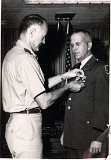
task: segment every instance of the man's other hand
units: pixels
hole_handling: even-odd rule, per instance
[[[96,154],[101,152],[102,144],[101,142],[96,141],[92,141],[90,147],[89,152],[93,153],[91,154]]]
[[[85,87],[85,84],[83,82],[79,82],[79,83],[75,81],[72,81],[67,84],[69,88],[69,90],[73,92],[77,92],[81,90]]]

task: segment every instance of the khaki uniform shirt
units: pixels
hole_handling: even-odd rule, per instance
[[[34,97],[35,97],[45,91],[44,82],[44,77],[43,73],[34,53],[23,41],[19,40],[18,40],[16,44],[6,55],[3,62],[2,71],[2,93],[3,105],[4,111],[12,113],[13,112],[19,112],[26,109],[26,108],[30,108],[29,109],[37,107],[38,105],[34,99]],[[31,51],[29,52],[25,51],[27,50]]]

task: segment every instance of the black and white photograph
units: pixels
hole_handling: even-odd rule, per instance
[[[104,0],[46,0],[1,0],[1,62],[0,95],[1,93],[0,106],[0,158],[10,159],[14,158],[27,159],[90,159],[111,160],[111,118],[110,85],[111,84],[110,73],[110,1]]]

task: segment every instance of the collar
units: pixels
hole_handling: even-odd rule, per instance
[[[16,45],[18,45],[23,48],[29,50],[32,55],[37,58],[37,55],[33,52],[31,48],[29,48],[27,44],[21,40],[19,40],[21,39],[17,40]]]
[[[87,57],[82,61],[81,62],[80,70],[87,62],[93,55],[92,54]]]
[[[85,73],[91,69],[93,67],[94,67],[98,60],[99,59],[96,59],[93,55],[82,68],[82,69]]]

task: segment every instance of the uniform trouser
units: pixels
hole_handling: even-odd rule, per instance
[[[41,131],[42,121],[42,117],[41,113],[27,114],[26,114],[15,113],[11,114],[7,124],[6,125],[6,130],[5,135],[7,144],[11,153],[13,158],[42,158],[42,135]]]

